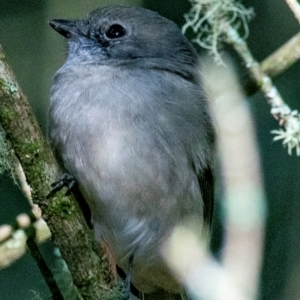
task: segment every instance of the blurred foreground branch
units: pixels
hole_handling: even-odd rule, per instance
[[[224,222],[224,243],[221,256],[221,264],[227,274],[249,299],[257,299],[261,265],[263,253],[264,236],[266,212],[266,199],[264,193],[259,153],[255,134],[254,125],[249,106],[245,99],[230,60],[223,57],[227,66],[217,66],[206,58],[203,71],[203,80],[208,94],[213,101],[213,108],[218,132],[217,141],[221,175],[223,186],[221,199]]]
[[[51,235],[49,229],[44,220],[40,219],[31,224],[32,217],[21,213],[16,219],[17,227],[15,224],[9,225],[0,225],[0,270],[10,265],[26,253],[26,241],[27,235],[26,233],[29,227],[32,227],[36,234],[35,233],[36,242],[41,243],[49,239]]]
[[[85,222],[81,212],[74,198],[70,196],[66,197],[62,191],[58,193],[50,200],[45,200],[50,188],[50,184],[57,179],[59,172],[58,168],[52,155],[45,143],[39,127],[27,101],[6,61],[1,46],[0,48],[0,122],[6,134],[6,143],[11,149],[9,149],[20,163],[32,192],[32,201],[41,208],[43,217],[46,221],[52,233],[54,241],[59,248],[63,257],[67,264],[72,275],[74,284],[76,285],[83,299],[104,299],[113,280],[107,259],[102,254],[98,255],[99,250],[95,245],[92,235]]]
[[[164,251],[165,258],[168,264],[186,286],[193,299],[218,300],[228,299],[235,300],[249,300],[257,298],[263,252],[266,209],[266,200],[264,194],[259,158],[253,124],[250,111],[247,104],[243,99],[243,95],[229,60],[225,60],[226,66],[218,67],[208,59],[203,59],[202,78],[207,93],[213,101],[212,105],[218,132],[217,140],[218,152],[221,168],[221,177],[224,188],[222,195],[222,209],[224,220],[224,244],[221,250],[219,263],[209,253],[204,240],[199,239],[197,231],[198,226],[194,224],[194,230],[190,224],[183,224],[175,229],[165,246]]]
[[[219,300],[229,299],[232,300],[251,300],[251,298],[247,297],[236,283],[230,276],[226,270],[207,252],[206,243],[205,241],[199,240],[198,234],[184,226],[178,226],[172,233],[171,237],[166,242],[163,253],[166,261],[170,267],[177,275],[183,283],[192,297],[192,299]]]

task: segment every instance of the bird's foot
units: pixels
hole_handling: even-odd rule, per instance
[[[67,190],[66,195],[69,195],[71,191],[74,187],[76,183],[74,176],[68,173],[64,173],[59,179],[59,180],[51,184],[52,189],[50,193],[47,196],[47,198],[51,198],[53,196],[64,187],[67,187]]]

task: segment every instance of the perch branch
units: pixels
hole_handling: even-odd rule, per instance
[[[58,193],[50,200],[46,200],[46,196],[49,191],[50,184],[58,178],[59,171],[52,154],[45,143],[39,127],[27,101],[20,88],[11,70],[6,61],[1,46],[0,48],[0,122],[6,134],[6,138],[9,142],[24,171],[27,181],[31,188],[32,194],[32,201],[41,208],[43,216],[51,231],[55,242],[59,248],[63,257],[67,264],[72,275],[74,283],[78,289],[83,299],[103,299],[113,279],[108,262],[103,253],[97,254],[98,250],[94,243],[93,238],[85,222],[77,203],[72,196],[66,197],[62,191]]]

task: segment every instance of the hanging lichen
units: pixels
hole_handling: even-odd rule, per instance
[[[184,15],[186,22],[182,29],[184,34],[188,28],[192,28],[197,37],[192,40],[197,43],[202,47],[210,50],[214,55],[217,62],[221,62],[220,54],[218,50],[226,39],[223,26],[225,22],[229,24],[240,31],[243,38],[248,37],[248,22],[253,15],[253,9],[247,9],[239,2],[232,0],[190,0],[192,7],[188,14]]]

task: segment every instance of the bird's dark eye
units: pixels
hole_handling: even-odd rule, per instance
[[[126,34],[126,31],[124,27],[118,24],[112,24],[105,33],[106,37],[110,39],[120,38]]]

